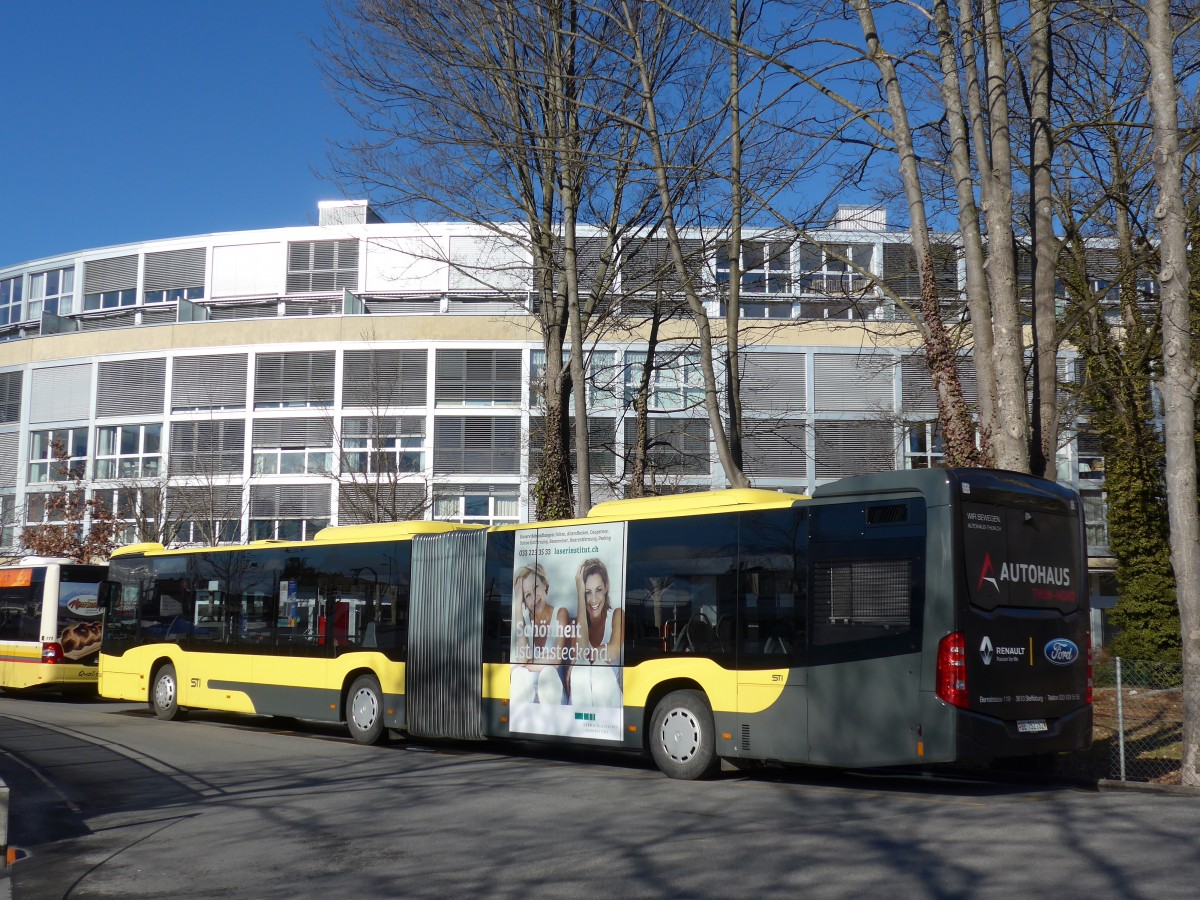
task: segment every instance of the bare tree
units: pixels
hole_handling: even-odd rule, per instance
[[[749,124],[742,120],[742,94],[746,81],[741,67],[742,41],[746,28],[743,5],[733,1],[727,8],[727,91],[719,91],[719,60],[708,57],[704,39],[718,31],[717,6],[704,1],[657,5],[621,1],[611,9],[623,40],[615,49],[637,82],[640,104],[638,124],[646,151],[645,168],[654,185],[660,222],[680,294],[692,318],[704,384],[705,410],[717,454],[728,482],[735,487],[748,486],[741,459],[741,407],[738,365],[742,235],[749,203],[744,171],[744,142]],[[690,258],[685,231],[689,218],[695,221],[688,204],[709,202],[714,194],[730,206],[722,211],[719,231],[724,232],[730,271],[721,374],[714,365],[717,340],[703,295],[704,287]],[[722,122],[728,124],[727,137],[721,140],[718,129]]]
[[[117,542],[116,525],[110,511],[94,497],[87,498],[83,467],[71,466],[71,456],[62,441],[56,438],[51,441],[51,472],[56,475],[56,486],[51,491],[34,494],[40,521],[26,525],[19,538],[21,547],[32,555],[67,558],[80,563],[105,562]]]
[[[1125,332],[1115,353],[1123,358],[1117,369],[1126,377],[1114,384],[1108,396],[1117,408],[1144,420],[1153,411],[1139,386],[1145,379],[1139,370],[1158,375],[1157,388],[1161,398],[1162,482],[1157,471],[1158,440],[1151,436],[1144,454],[1146,490],[1165,497],[1169,530],[1170,555],[1182,641],[1184,714],[1182,748],[1182,779],[1185,784],[1200,785],[1200,555],[1200,512],[1197,507],[1196,410],[1197,377],[1193,344],[1195,287],[1189,254],[1189,207],[1185,193],[1186,159],[1196,146],[1194,121],[1186,133],[1180,122],[1180,85],[1195,62],[1183,44],[1200,20],[1190,8],[1173,8],[1168,0],[1146,0],[1142,2],[1080,3],[1082,22],[1094,22],[1105,41],[1104,30],[1124,35],[1123,50],[1137,46],[1142,54],[1130,65],[1143,67],[1126,99],[1098,118],[1095,129],[1113,160],[1107,173],[1111,189],[1096,207],[1115,206],[1115,241],[1121,320]],[[1148,323],[1145,316],[1154,298],[1139,291],[1138,275],[1157,260],[1159,299]],[[1153,205],[1152,226],[1143,211]],[[1159,359],[1150,362],[1156,347],[1161,347]],[[1147,159],[1154,179],[1146,180]],[[1104,154],[1087,153],[1091,160]]]
[[[611,113],[624,107],[629,82],[608,71],[602,22],[582,4],[561,0],[498,7],[489,3],[400,0],[349,0],[341,6],[324,46],[326,67],[344,104],[371,139],[341,148],[340,173],[348,180],[366,186],[386,204],[466,220],[511,240],[508,223],[516,223],[530,260],[533,305],[546,355],[545,388],[546,444],[533,493],[539,518],[560,517],[587,511],[589,483],[585,439],[576,450],[581,492],[579,508],[574,505],[566,456],[566,405],[573,379],[583,378],[583,355],[590,311],[614,272],[615,238],[604,241],[591,285],[580,276],[584,253],[577,225],[586,218],[599,227],[624,221],[624,188],[631,130]],[[586,429],[586,415],[576,408],[577,429]],[[584,31],[601,40],[580,40]]]
[[[1146,54],[1150,76],[1154,171],[1158,197],[1155,214],[1158,224],[1163,345],[1163,377],[1160,385],[1163,401],[1167,499],[1171,539],[1171,556],[1181,620],[1184,678],[1184,705],[1182,779],[1186,785],[1200,785],[1200,512],[1197,501],[1196,426],[1197,371],[1195,367],[1191,320],[1191,279],[1183,176],[1184,160],[1179,133],[1179,91],[1176,80],[1176,54],[1177,28],[1170,0],[1148,0],[1139,10],[1145,18],[1145,31],[1139,33]],[[1185,25],[1195,26],[1194,18]]]
[[[1164,448],[1156,419],[1154,383],[1161,365],[1161,315],[1151,276],[1157,265],[1157,249],[1152,238],[1154,191],[1147,103],[1147,69],[1142,49],[1124,30],[1105,25],[1103,17],[1088,13],[1061,26],[1056,101],[1060,122],[1055,182],[1064,246],[1057,273],[1071,299],[1061,319],[1082,364],[1077,415],[1082,420],[1078,446],[1081,464],[1093,442],[1102,454],[1108,544],[1115,566],[1119,602],[1108,618],[1117,630],[1109,649],[1126,658],[1178,661],[1180,650],[1179,614],[1169,556],[1169,531],[1164,484]]]
[[[768,69],[783,72],[827,102],[844,109],[842,121],[811,121],[806,127],[822,130],[813,159],[831,145],[867,147],[868,155],[880,150],[896,154],[909,218],[915,261],[922,283],[922,303],[916,307],[904,305],[926,341],[926,357],[936,394],[949,463],[972,465],[991,459],[990,438],[993,423],[1001,421],[1022,440],[1012,446],[1015,468],[1027,468],[1027,425],[1018,310],[1011,311],[1012,330],[1003,330],[1009,318],[992,310],[984,283],[982,242],[972,247],[967,234],[967,295],[972,304],[972,321],[978,331],[975,342],[981,362],[981,411],[985,416],[979,427],[982,449],[976,448],[976,429],[963,398],[953,346],[942,319],[937,272],[933,262],[931,233],[918,139],[910,122],[907,89],[897,70],[896,57],[884,46],[870,0],[852,0],[851,5],[863,31],[865,48],[855,48],[844,41],[829,41],[827,46],[852,54],[849,61],[814,63],[813,49],[821,42],[811,36],[814,20],[835,20],[840,14],[819,0],[796,4],[802,19],[783,31],[789,38],[758,43],[741,34],[727,33],[710,26],[694,9],[666,0],[658,0],[658,7],[708,39],[760,61]],[[858,68],[850,76],[883,97],[883,108],[839,92],[830,86],[839,68],[864,63],[876,74]],[[1000,370],[1014,372],[1015,392],[1009,384],[1003,392],[992,377],[991,360],[997,354],[1016,363]],[[962,147],[969,140],[961,107],[955,127]],[[1001,399],[1020,415],[1012,420],[991,408]],[[998,346],[992,338],[993,321],[1002,334],[1017,339]],[[860,173],[869,167],[866,161],[850,167]],[[971,199],[969,170],[963,188]],[[972,200],[967,214],[977,213]],[[718,440],[718,453],[726,451]]]

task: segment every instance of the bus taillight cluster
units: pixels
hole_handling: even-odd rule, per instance
[[[936,694],[938,698],[956,707],[965,708],[968,703],[966,672],[966,652],[964,635],[958,631],[943,637],[939,643],[937,659],[937,682]]]
[[[43,664],[60,664],[66,661],[64,652],[61,644],[54,642],[43,642],[41,650],[41,660]]]
[[[1085,701],[1088,705],[1093,703],[1093,654],[1090,639],[1089,639],[1087,651],[1086,676],[1086,686]]]

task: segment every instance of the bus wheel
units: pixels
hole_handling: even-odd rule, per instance
[[[181,712],[178,703],[178,683],[175,669],[173,665],[165,664],[156,672],[151,689],[149,706],[158,718],[169,721],[178,718]]]
[[[703,694],[691,689],[669,693],[656,706],[651,720],[650,739],[652,757],[660,770],[671,778],[691,780],[707,777],[717,770],[720,763],[715,751],[715,735],[711,709]]]
[[[347,698],[347,724],[350,734],[357,742],[370,745],[381,742],[385,733],[382,692],[378,680],[372,675],[362,675],[352,683]]]

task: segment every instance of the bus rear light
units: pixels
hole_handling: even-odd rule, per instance
[[[41,662],[44,664],[60,664],[65,662],[65,655],[61,644],[54,642],[43,642],[41,650]]]
[[[1086,684],[1085,701],[1088,705],[1093,703],[1093,661],[1091,644],[1089,639],[1087,652],[1086,673]]]
[[[968,703],[966,672],[966,652],[964,636],[959,632],[954,632],[942,638],[938,647],[936,678],[936,694],[939,699],[956,707],[965,708]]]

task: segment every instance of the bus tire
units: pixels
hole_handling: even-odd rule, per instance
[[[651,754],[658,768],[669,777],[684,780],[693,780],[707,777],[715,773],[720,764],[715,748],[715,729],[710,705],[702,693],[692,690],[680,690],[666,695],[656,706],[651,720],[650,739]]]
[[[381,688],[376,677],[369,674],[360,675],[351,685],[346,700],[346,722],[350,734],[356,742],[366,745],[381,743],[386,735],[384,724],[384,706]]]
[[[167,721],[174,720],[180,716],[181,710],[178,704],[178,680],[174,666],[168,663],[160,667],[155,674],[150,691],[149,704],[151,709],[158,718]]]

